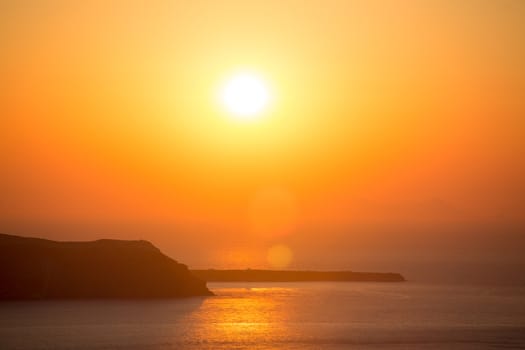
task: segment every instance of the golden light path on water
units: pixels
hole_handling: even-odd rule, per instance
[[[191,333],[187,335],[188,339],[204,339],[208,342],[218,344],[252,344],[257,348],[265,348],[264,345],[279,339],[286,338],[288,332],[286,322],[290,318],[290,313],[284,301],[294,292],[294,288],[282,288],[250,287],[240,288],[227,288],[227,295],[221,294],[215,297],[205,299],[199,309],[188,317],[188,322],[194,322],[197,318],[199,327],[192,329]]]

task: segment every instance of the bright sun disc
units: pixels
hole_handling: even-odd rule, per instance
[[[239,74],[228,80],[221,90],[220,98],[222,103],[230,113],[241,119],[252,119],[259,115],[268,104],[270,97],[268,89],[264,81],[259,77],[252,74],[245,73],[243,74]]]

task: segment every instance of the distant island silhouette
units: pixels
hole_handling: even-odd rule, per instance
[[[341,281],[364,282],[404,282],[405,280],[401,274],[397,273],[356,272],[352,271],[304,271],[282,270],[258,270],[254,269],[238,270],[221,270],[209,269],[207,270],[191,270],[191,272],[201,279],[210,282],[296,282],[319,281]]]
[[[184,264],[179,263],[165,255],[148,241],[130,241],[105,239],[87,242],[59,242],[45,239],[31,238],[0,234],[0,300],[16,299],[109,298],[166,298],[213,295],[208,289],[205,282],[194,276]]]

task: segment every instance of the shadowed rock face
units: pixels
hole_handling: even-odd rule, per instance
[[[90,298],[163,298],[212,295],[204,282],[190,273],[186,265],[179,263],[163,254],[149,242],[145,241],[100,240],[89,242],[58,242],[49,240],[0,234],[0,299]]]

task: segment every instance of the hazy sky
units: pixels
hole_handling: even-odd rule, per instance
[[[0,232],[72,240],[102,238],[149,239],[171,256],[196,267],[272,267],[266,259],[269,247],[285,244],[294,255],[290,267],[327,268],[370,268],[414,262],[443,261],[522,262],[525,234],[525,1],[508,1],[87,1],[13,1],[0,4],[0,119]],[[214,98],[222,82],[238,70],[255,71],[267,81],[275,100],[258,120],[246,124],[232,118]]]

